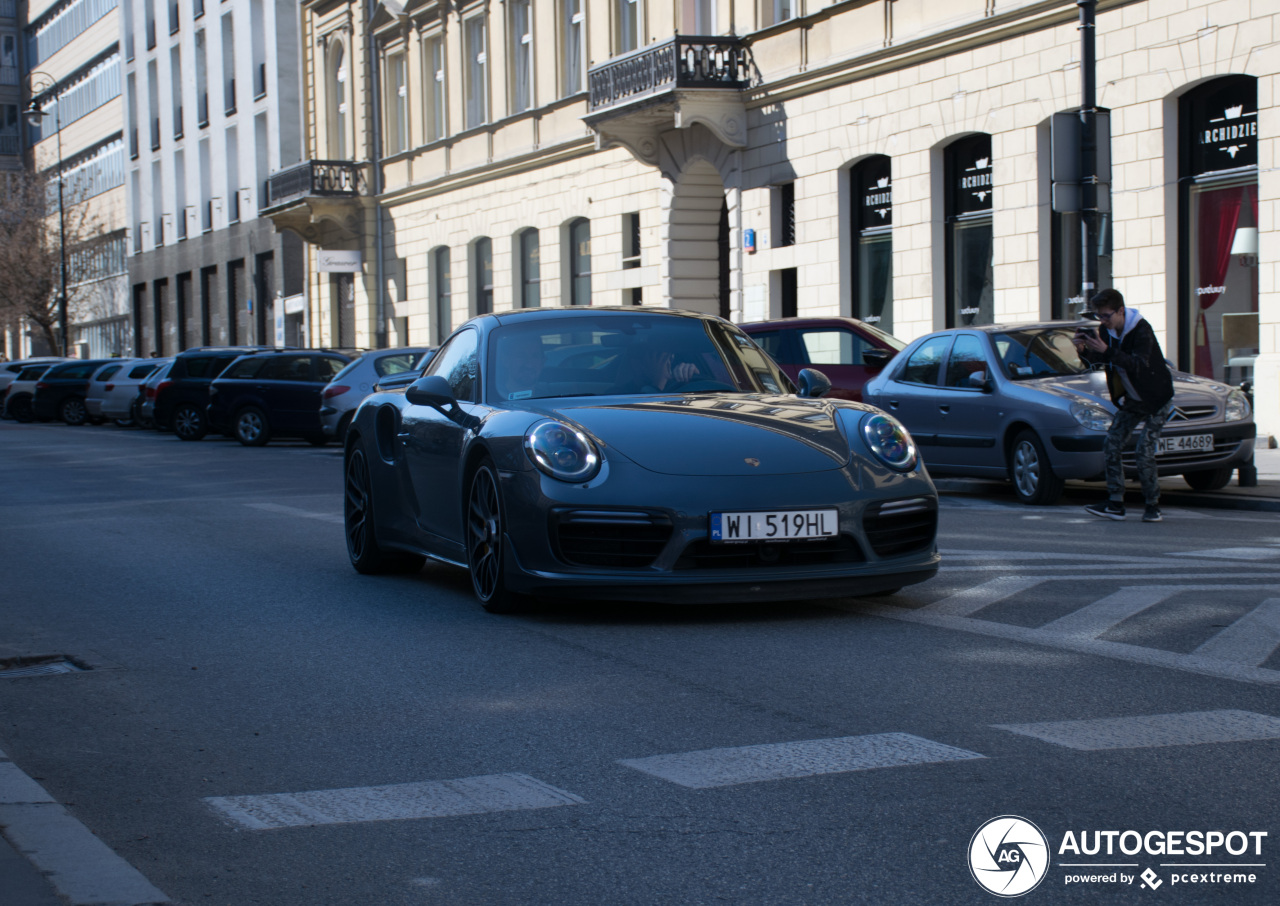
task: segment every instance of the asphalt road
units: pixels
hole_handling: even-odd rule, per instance
[[[515,618],[486,615],[472,599],[464,572],[430,565],[414,577],[360,577],[348,566],[341,531],[340,451],[284,442],[254,450],[217,438],[190,445],[154,432],[0,423],[0,657],[62,653],[93,670],[0,681],[0,749],[19,771],[174,903],[288,906],[367,904],[986,904],[998,902],[971,874],[970,841],[988,820],[1010,814],[1033,821],[1045,838],[987,853],[1048,864],[1026,903],[1276,903],[1280,896],[1277,760],[1280,748],[1280,522],[1274,514],[1168,508],[1164,524],[1106,523],[1083,516],[1074,497],[1056,508],[1023,508],[1006,497],[944,496],[941,527],[944,572],[893,597],[740,608],[551,603]],[[1131,831],[1244,833],[1247,854],[1120,853],[1062,853],[1065,837]],[[1190,882],[1224,873],[1254,875],[1253,883]],[[13,842],[16,828],[0,794],[0,822]],[[1069,875],[1116,876],[1116,882],[1065,883]]]

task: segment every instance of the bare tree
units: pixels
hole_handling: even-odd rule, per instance
[[[29,169],[0,173],[0,323],[15,324],[24,319],[41,333],[50,350],[59,351],[59,299],[62,284],[61,271],[64,251],[69,267],[77,252],[93,245],[99,238],[99,227],[85,204],[75,204],[69,194],[65,200],[65,226],[60,232],[56,178]],[[74,312],[81,289],[76,284],[74,275],[69,272],[67,282],[68,310]]]

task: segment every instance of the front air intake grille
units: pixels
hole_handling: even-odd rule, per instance
[[[857,543],[846,534],[818,540],[775,543],[754,542],[742,543],[714,543],[705,539],[693,542],[684,551],[673,567],[677,570],[780,568],[863,562],[865,558]]]
[[[665,547],[673,530],[671,520],[666,515],[639,511],[569,510],[552,512],[552,533],[558,557],[568,564],[585,567],[639,569],[650,567]]]
[[[863,525],[868,542],[877,556],[884,559],[930,548],[934,542],[937,528],[937,502],[930,498],[918,497],[873,504],[864,515]]]
[[[1169,424],[1213,418],[1217,414],[1218,408],[1214,405],[1197,405],[1175,406],[1172,410],[1168,420]]]

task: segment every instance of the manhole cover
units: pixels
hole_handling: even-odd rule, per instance
[[[0,659],[0,679],[30,677],[80,672],[88,669],[64,655],[50,655],[46,656],[35,656]]]

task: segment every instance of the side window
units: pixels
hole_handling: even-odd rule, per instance
[[[772,331],[768,332],[752,332],[750,336],[771,358],[780,363],[785,361],[784,354],[786,346],[784,333],[780,331]]]
[[[461,332],[451,339],[448,344],[433,357],[425,374],[443,376],[450,385],[456,398],[460,401],[476,402],[478,367],[478,337],[475,330],[470,329]]]
[[[105,382],[109,380],[121,369],[122,365],[115,365],[104,368],[97,373],[93,379],[97,382]]]
[[[316,359],[316,371],[314,381],[321,383],[327,383],[333,379],[340,370],[347,364],[340,359],[325,356],[321,356]]]
[[[152,363],[147,365],[137,366],[130,371],[128,377],[132,380],[140,380],[151,374],[157,366]]]
[[[311,356],[274,356],[259,374],[259,378],[267,380],[302,381],[309,381],[311,376]]]
[[[219,377],[235,379],[247,379],[255,377],[260,371],[267,360],[262,357],[248,357],[233,364]]]
[[[210,366],[212,361],[211,357],[201,356],[193,356],[185,359],[186,373],[186,377],[197,378],[212,377],[216,376],[216,372],[211,370]]]
[[[421,354],[415,353],[401,353],[397,354],[382,356],[376,359],[374,363],[375,370],[379,377],[403,373],[412,369]]]
[[[987,376],[988,366],[980,339],[976,336],[967,334],[957,336],[947,363],[945,387],[971,388],[975,385],[970,383],[970,376],[976,374]]]
[[[952,339],[951,335],[942,335],[925,340],[911,355],[903,367],[898,380],[907,383],[934,385],[938,383],[941,362]]]
[[[808,363],[818,365],[855,365],[862,364],[862,353],[867,344],[865,340],[850,331],[833,329],[804,331],[800,335],[801,341],[807,356]]]

